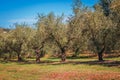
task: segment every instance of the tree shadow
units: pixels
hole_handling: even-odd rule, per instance
[[[47,60],[43,60],[39,63],[36,63],[35,60],[28,60],[20,62],[19,62],[15,60],[9,60],[11,61],[7,62],[0,61],[0,63],[6,64],[12,62],[14,62],[18,64],[19,65],[33,64],[47,65],[61,65],[66,64],[79,65],[83,64],[90,65],[98,65],[108,67],[113,67],[120,68],[120,61],[107,60],[101,61],[93,60],[95,61],[74,61],[70,60],[63,62],[59,61]],[[56,59],[56,58],[55,57],[55,59]],[[57,59],[58,59],[58,58],[57,57]]]
[[[115,61],[109,60],[106,60],[102,61],[90,61],[78,62],[72,63],[76,65],[78,64],[82,64],[93,65],[99,65],[109,67],[116,67],[120,68],[120,61]]]
[[[97,56],[98,55],[89,55],[85,56],[68,56],[65,58],[70,59],[84,59],[93,58]],[[51,57],[49,58],[48,59],[56,60],[61,58],[59,57]]]
[[[116,58],[120,57],[120,53],[119,55],[113,55],[105,56],[105,58]]]
[[[18,65],[22,65],[31,64],[37,64],[44,65],[48,65],[52,64],[56,62],[59,62],[57,61],[46,60],[42,60],[38,63],[34,60],[25,60],[27,61],[20,62],[12,61],[18,63]]]
[[[96,57],[96,55],[92,55],[88,56],[83,56],[71,57],[67,57],[67,59],[84,59]]]
[[[120,61],[114,61],[110,60],[106,60],[104,61],[69,61],[57,63],[53,63],[52,65],[56,65],[69,64],[78,65],[82,64],[91,65],[98,65],[108,67],[115,67],[120,68]]]

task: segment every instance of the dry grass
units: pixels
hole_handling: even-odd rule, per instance
[[[75,71],[72,71],[68,72],[61,72],[63,73],[58,72],[48,73],[50,74],[46,76],[48,77],[43,79],[50,80],[119,80],[120,78],[120,74],[119,73],[115,73],[103,72],[96,72],[98,73],[94,72],[81,72]]]
[[[59,59],[53,59],[55,58],[47,59],[42,58],[42,63],[38,64],[34,64],[36,63],[29,61],[31,62],[24,62],[20,63],[16,62],[11,62],[5,63],[1,62],[0,65],[0,80],[120,80],[120,67],[117,67],[120,66],[119,60],[120,62],[120,58],[119,57],[117,58],[111,58],[111,61],[109,57],[108,60],[109,61],[99,62],[94,59],[87,58],[81,59],[68,59],[68,61],[64,63],[59,62]],[[112,64],[117,62],[113,60],[117,60],[118,63],[115,63],[118,65],[116,66],[108,66],[108,64]]]

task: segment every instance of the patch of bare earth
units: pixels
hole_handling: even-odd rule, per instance
[[[120,80],[120,73],[115,73],[101,72],[96,73],[88,72],[82,72],[73,71],[69,72],[52,72],[48,74],[46,74],[46,77],[45,75],[43,79],[46,80]]]

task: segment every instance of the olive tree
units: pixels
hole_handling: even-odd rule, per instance
[[[49,34],[52,41],[53,40],[55,46],[56,44],[56,47],[58,47],[60,51],[61,59],[61,61],[65,61],[66,59],[66,52],[68,48],[68,46],[71,40],[68,38],[67,33],[67,26],[64,24],[63,19],[64,18],[62,14],[62,16],[57,16],[59,17],[56,16],[52,13],[50,13],[50,15],[49,13],[47,17],[48,19],[47,23],[46,21],[47,25],[47,30],[49,30]]]
[[[112,26],[114,27],[112,31],[114,33],[110,34],[112,35],[112,40],[110,41],[114,44],[111,45],[111,50],[118,49],[119,49],[119,45],[118,47],[120,41],[119,34],[120,36],[120,29],[119,31],[120,26],[119,28],[120,22],[120,4],[119,6],[120,1],[118,0],[100,0],[100,5],[101,3],[100,7],[101,6],[103,11],[104,11],[105,14],[106,12],[105,16],[110,17],[110,18],[112,21],[114,25]],[[117,47],[115,47],[116,45]]]
[[[11,47],[12,51],[14,51],[17,55],[17,57],[18,61],[22,61],[23,59],[22,58],[22,54],[24,54],[27,50],[27,44],[30,39],[28,38],[32,38],[29,36],[31,36],[31,32],[32,32],[31,28],[29,27],[25,24],[16,24],[16,26],[15,24],[16,28],[12,30],[11,31],[12,43]]]
[[[5,32],[4,34],[4,32],[0,34],[0,57],[2,57],[4,55],[9,53],[9,59],[11,54],[11,49],[10,48],[11,42],[9,36],[10,36],[10,32]],[[7,57],[8,57],[8,56],[7,55]],[[5,57],[4,56],[4,58],[5,58]]]
[[[71,44],[71,46],[70,44],[71,48],[75,54],[73,55],[75,56],[79,54],[81,50],[82,51],[85,50],[87,46],[87,41],[86,37],[84,37],[82,33],[83,33],[84,26],[86,26],[85,23],[84,17],[84,13],[88,12],[89,11],[87,7],[82,4],[81,0],[74,0],[72,8],[73,10],[73,14],[69,19],[68,24],[69,22],[68,31],[68,36],[72,39]]]
[[[39,26],[38,30],[40,30],[42,31],[39,31],[39,35],[41,35],[41,42],[39,39],[40,45],[45,44],[51,43],[57,47],[60,51],[61,59],[61,61],[65,61],[66,59],[66,52],[68,48],[69,42],[70,44],[71,39],[68,38],[67,31],[67,27],[68,29],[67,25],[64,24],[63,19],[63,15],[61,16],[55,16],[54,13],[48,13],[50,14],[40,17]]]
[[[36,54],[36,62],[39,63],[40,62],[40,58],[44,56],[46,50],[45,49],[45,45],[49,43],[48,42],[50,38],[49,30],[47,24],[48,19],[46,15],[42,14],[38,14],[38,22],[37,20],[35,31],[32,39],[31,40],[31,46],[34,50],[34,51]]]
[[[96,11],[95,12],[87,13],[86,16],[86,31],[88,35],[89,43],[90,47],[92,47],[91,49],[97,53],[98,55],[98,59],[99,61],[103,61],[103,54],[109,47],[110,45],[111,47],[112,36],[113,38],[112,33],[114,32],[113,29],[114,29],[113,24],[110,18],[105,16],[104,15],[102,12]]]

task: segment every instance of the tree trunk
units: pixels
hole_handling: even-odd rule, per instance
[[[12,58],[12,54],[10,52],[9,55],[9,60]]]
[[[103,61],[103,52],[105,51],[105,47],[103,47],[103,49],[99,52],[98,53],[98,59],[99,61]]]
[[[22,57],[20,55],[21,54],[21,51],[22,50],[21,48],[23,43],[20,43],[18,48],[17,48],[17,50],[15,50],[17,52],[18,60],[20,62],[23,61]],[[14,49],[13,50],[14,50]]]
[[[61,61],[64,62],[66,61],[66,56],[65,49],[63,48],[61,48],[61,53],[62,51],[61,56]]]
[[[40,50],[38,49],[35,50],[36,56],[36,63],[40,63]]]
[[[16,55],[18,56],[18,60],[19,62],[23,61],[22,58],[21,58],[19,53]]]
[[[0,59],[2,56],[1,51],[0,53]]]
[[[36,55],[36,63],[40,63],[40,54],[38,52]]]
[[[66,61],[66,54],[64,53],[62,53],[61,57],[61,61],[64,62]]]
[[[103,61],[103,55],[101,54],[104,54],[99,52],[98,55],[98,59],[99,61]]]
[[[78,47],[75,51],[75,53],[71,56],[73,57],[77,57],[79,53],[79,49]]]

